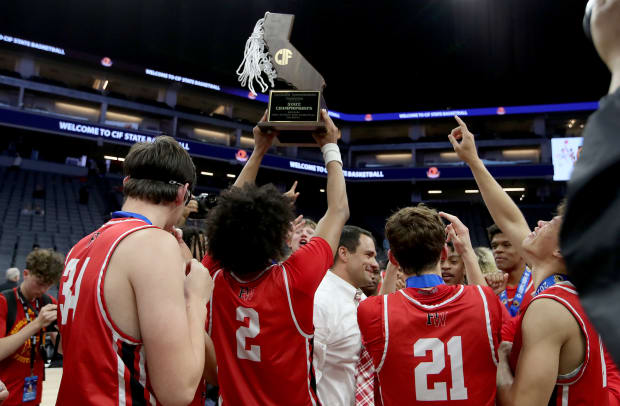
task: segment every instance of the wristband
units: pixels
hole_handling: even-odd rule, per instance
[[[339,148],[336,143],[329,143],[322,146],[321,149],[326,166],[330,161],[336,161],[343,165]]]

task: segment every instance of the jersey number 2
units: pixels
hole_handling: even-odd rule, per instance
[[[75,275],[79,261],[77,258],[71,259],[68,263],[63,273],[63,277],[68,276],[66,280],[64,281],[61,294],[64,298],[64,303],[60,304],[61,316],[61,325],[65,325],[68,319],[69,310],[73,309],[75,315],[83,274],[90,260],[90,256],[84,261],[76,281],[76,275]],[[74,293],[72,293],[72,286],[74,289]]]
[[[236,319],[241,322],[245,322],[246,317],[248,320],[248,326],[242,326],[238,328],[236,332],[237,350],[237,357],[240,359],[246,359],[251,361],[260,362],[261,353],[259,345],[251,345],[248,351],[246,344],[246,338],[254,338],[260,333],[259,314],[253,309],[239,306],[236,310]]]
[[[436,382],[431,389],[428,385],[427,375],[439,374],[445,367],[445,359],[444,344],[439,338],[422,338],[415,342],[414,347],[414,356],[419,357],[425,357],[428,350],[432,352],[432,361],[419,363],[415,369],[415,378],[416,400],[421,401],[447,401],[447,384],[444,382]],[[467,392],[464,381],[462,349],[461,340],[461,336],[454,336],[447,343],[448,354],[450,358],[452,387],[450,389],[450,400],[464,400],[468,399]]]

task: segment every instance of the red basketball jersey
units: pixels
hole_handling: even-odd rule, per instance
[[[333,259],[331,248],[325,240],[315,237],[281,264],[274,265],[248,280],[244,280],[228,271],[220,269],[209,256],[205,257],[203,263],[213,274],[214,288],[209,307],[208,332],[214,343],[217,359],[221,401],[223,405],[265,406],[270,405],[319,405],[315,392],[312,365],[313,311],[314,294]]]
[[[159,405],[149,384],[144,348],[140,341],[124,333],[114,324],[107,310],[104,293],[104,281],[109,261],[115,249],[124,238],[134,232],[153,227],[142,220],[130,218],[112,220],[77,243],[67,256],[59,290],[58,321],[64,355],[63,374],[56,405],[94,405],[101,406],[124,405]]]
[[[407,288],[388,295],[368,298],[358,307],[358,320],[364,344],[371,356],[378,375],[383,406],[402,405],[460,405],[491,406],[495,404],[495,383],[497,364],[497,351],[502,320],[501,302],[489,287],[453,285],[441,285],[429,291]]]
[[[567,375],[557,376],[556,388],[552,397],[552,404],[559,406],[572,406],[589,405],[604,406],[608,404],[609,398],[609,392],[607,388],[607,370],[602,340],[587,317],[580,303],[575,287],[570,282],[565,281],[556,284],[546,289],[534,298],[531,303],[542,298],[554,300],[566,307],[577,321],[586,340],[586,352],[583,364],[574,371]],[[511,369],[515,371],[522,344],[522,325],[520,321],[517,327],[510,359]],[[527,308],[521,314],[520,318],[521,322]]]

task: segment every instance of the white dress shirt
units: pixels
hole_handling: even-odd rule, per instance
[[[322,404],[332,406],[349,406],[355,404],[356,367],[361,349],[361,336],[357,321],[357,306],[360,300],[367,298],[362,292],[329,270],[315,293],[314,304],[314,349],[313,362],[316,378],[318,396]]]

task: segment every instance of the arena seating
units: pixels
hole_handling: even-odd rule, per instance
[[[82,237],[103,223],[104,202],[96,182],[89,182],[85,179],[41,172],[0,168],[0,182],[3,186],[0,192],[0,219],[2,223],[0,230],[0,269],[16,266],[23,269],[27,255],[32,249],[34,243],[43,248],[52,247],[64,254]],[[79,192],[81,187],[87,187],[89,191],[88,204],[79,204]],[[38,188],[40,193],[38,197],[33,197],[33,192]],[[35,214],[37,208],[42,209],[42,214]]]

